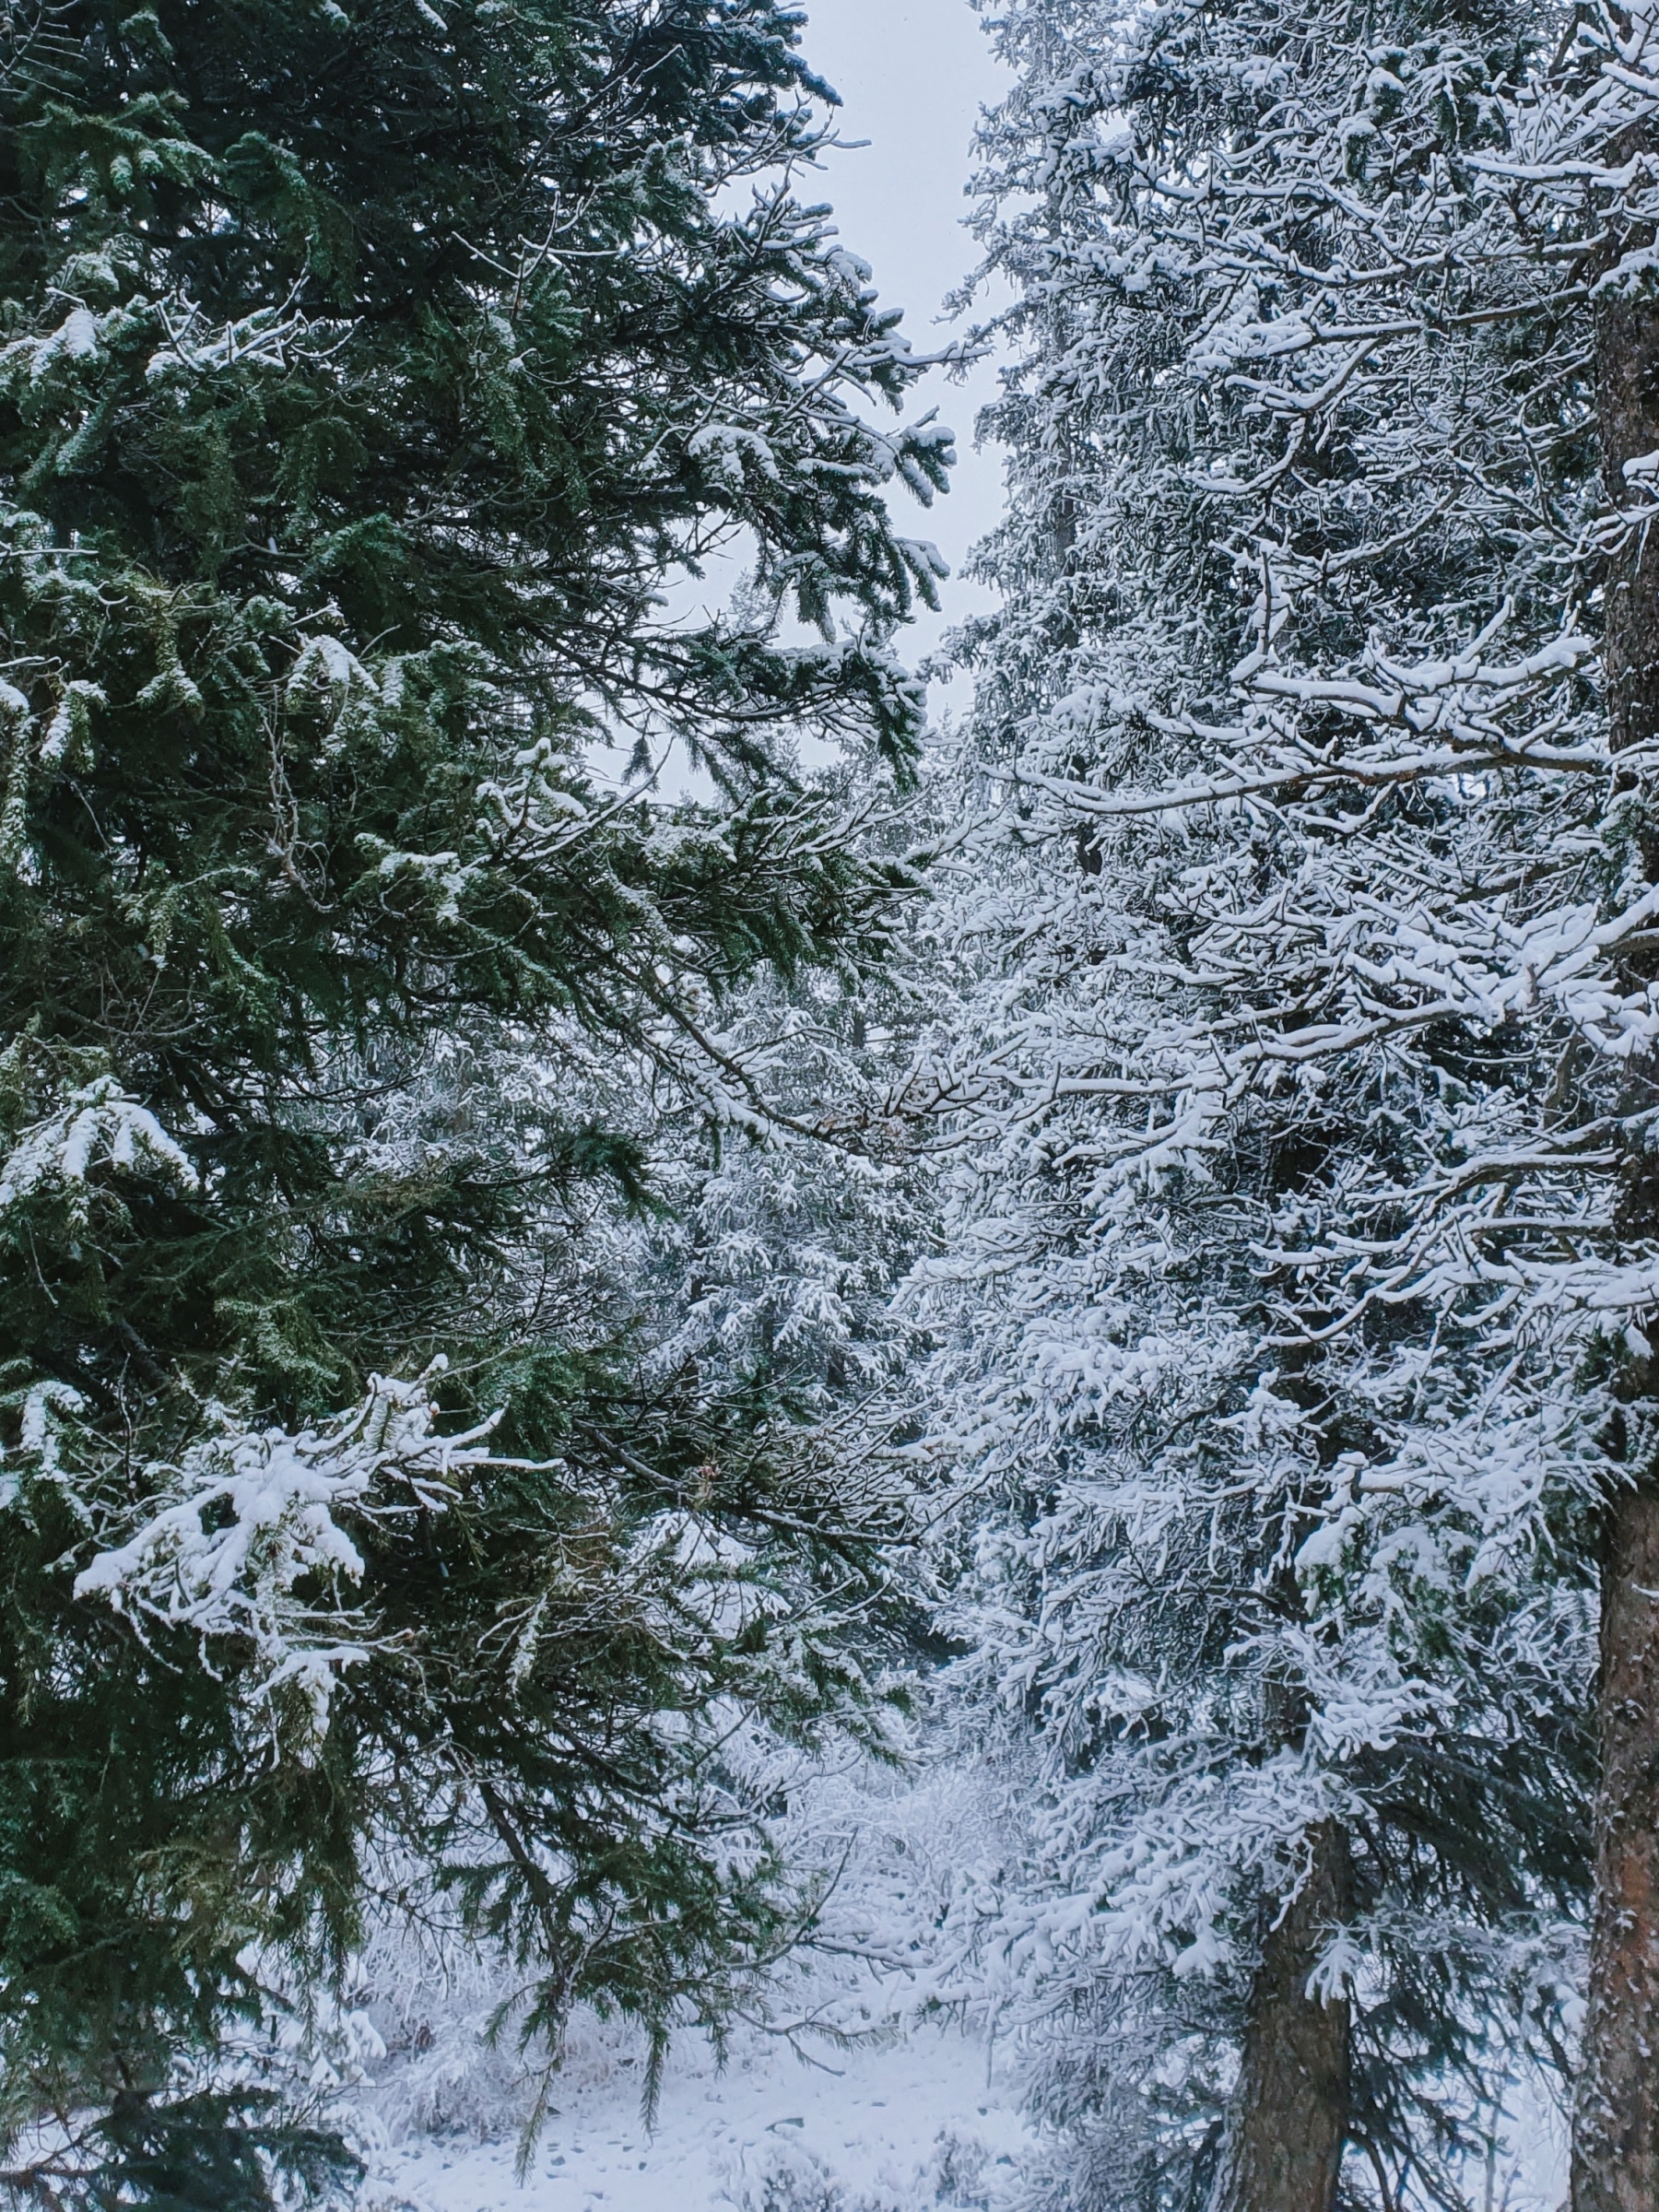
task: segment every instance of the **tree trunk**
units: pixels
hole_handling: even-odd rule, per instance
[[[1571,2212],[1655,2212],[1659,2206],[1659,1500],[1634,1488],[1611,1500],[1606,1512],[1597,1716],[1600,1770],[1595,1813],[1595,1858],[1590,1977],[1572,2143]],[[1611,561],[1606,581],[1604,667],[1611,741],[1616,750],[1659,735],[1659,529],[1639,528]],[[1597,409],[1604,485],[1610,505],[1629,510],[1635,496],[1623,465],[1659,449],[1659,307],[1638,301],[1607,304],[1600,311],[1597,333]],[[1659,1229],[1659,1189],[1649,1164],[1637,1163],[1621,1212],[1621,1226],[1643,1241]],[[1650,877],[1659,859],[1651,837],[1646,854]]]
[[[1659,2206],[1659,1500],[1630,1490],[1609,1507],[1606,1557],[1603,1573],[1594,1918],[1583,2065],[1574,2120],[1571,2212],[1654,2212]]]
[[[1314,1832],[1312,1870],[1300,1895],[1265,1937],[1253,1990],[1237,2088],[1210,2200],[1210,2212],[1333,2212],[1348,2117],[1350,2009],[1346,1997],[1326,2004],[1309,1992],[1308,1983],[1332,1934],[1347,1916],[1349,1882],[1347,1834],[1333,1821]]]

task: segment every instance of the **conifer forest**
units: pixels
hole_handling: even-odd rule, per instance
[[[999,72],[961,161],[954,321],[897,297],[835,199],[846,119],[814,44],[837,0],[0,0],[0,2206],[41,2212],[1659,2212],[1659,0],[959,0],[948,33]],[[960,578],[927,535],[974,437],[1003,488]]]

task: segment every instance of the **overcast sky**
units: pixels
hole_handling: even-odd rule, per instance
[[[841,93],[840,135],[869,145],[835,152],[825,164],[823,197],[834,205],[844,244],[870,263],[885,302],[905,308],[903,330],[918,351],[931,349],[951,334],[937,322],[943,300],[974,265],[974,241],[962,228],[973,130],[982,106],[994,101],[1006,83],[969,0],[804,0],[809,18],[803,46],[811,65]],[[972,451],[973,418],[994,390],[994,372],[987,364],[964,385],[940,380],[927,401],[958,433],[959,462],[951,493],[924,513],[900,493],[895,506],[906,535],[933,538],[957,572],[968,547],[995,523],[1000,504],[1000,467],[994,450]],[[946,625],[985,602],[983,592],[955,581],[943,588]],[[928,620],[904,641],[912,658],[933,642],[942,625]]]
[[[884,302],[904,308],[903,332],[918,352],[935,350],[963,326],[940,321],[945,297],[959,287],[975,265],[974,242],[963,226],[966,182],[974,162],[971,143],[981,107],[994,102],[1006,83],[969,0],[802,0],[809,18],[802,45],[811,65],[842,97],[835,125],[845,145],[826,154],[818,196],[833,206],[842,243],[868,263]],[[912,416],[932,406],[957,434],[959,457],[951,491],[925,511],[899,485],[891,493],[895,516],[905,535],[933,540],[952,568],[937,618],[925,612],[898,641],[899,652],[912,666],[927,655],[946,629],[988,602],[988,594],[959,576],[966,551],[997,522],[1001,501],[1001,466],[994,448],[973,450],[973,420],[996,388],[994,368],[984,362],[961,382],[938,375],[912,394]],[[672,618],[703,618],[718,609],[742,575],[742,559],[735,554],[709,562],[702,581],[679,584],[667,597]],[[703,781],[677,752],[665,765],[660,790],[705,794]],[[935,714],[968,705],[960,678],[932,692]]]

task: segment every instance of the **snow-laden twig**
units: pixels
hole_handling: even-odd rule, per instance
[[[451,1436],[434,1430],[433,1369],[411,1382],[375,1377],[360,1405],[320,1430],[244,1429],[227,1417],[218,1431],[192,1447],[177,1467],[147,1470],[154,1502],[127,1541],[100,1554],[76,1577],[76,1596],[105,1600],[141,1631],[182,1630],[196,1639],[205,1665],[249,1669],[253,1699],[268,1706],[288,1691],[297,1694],[315,1735],[324,1733],[340,1672],[366,1661],[372,1647],[373,1624],[349,1612],[343,1590],[360,1582],[365,1564],[349,1531],[352,1522],[390,1521],[446,1510],[471,1471],[488,1461],[490,1422]]]

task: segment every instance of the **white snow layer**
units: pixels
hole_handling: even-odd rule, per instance
[[[1035,2147],[982,2040],[942,2027],[922,2026],[895,2046],[822,2052],[816,2063],[798,2057],[786,2041],[749,2032],[733,2045],[723,2071],[704,2039],[687,2036],[670,2053],[654,2129],[641,2119],[641,2060],[626,2046],[595,2031],[592,2043],[574,2047],[555,2095],[556,2109],[521,2183],[513,2141],[414,2136],[382,2152],[367,2199],[376,2212],[913,2212],[984,2204],[999,2184],[1016,2179]]]
[[[332,2064],[343,2100],[333,2108],[372,2168],[361,2212],[982,2212],[1011,2206],[1037,2165],[1038,2139],[1020,2116],[1019,2056],[1009,2035],[984,2030],[995,2008],[963,2008],[932,1953],[946,1901],[971,1869],[1009,1851],[1006,1780],[979,1762],[937,1764],[903,1778],[853,1762],[793,1774],[787,1821],[799,1857],[840,1872],[819,1902],[819,1944],[784,1962],[730,2034],[723,2065],[706,2035],[685,2030],[670,2043],[653,2125],[643,2120],[646,2047],[638,2032],[580,2010],[571,2024],[525,2174],[517,2174],[521,2122],[537,2102],[543,2046],[523,2052],[514,2032],[520,1976],[458,1933],[392,1917],[372,1936]]]

